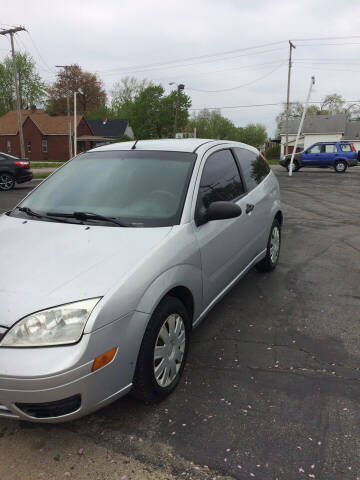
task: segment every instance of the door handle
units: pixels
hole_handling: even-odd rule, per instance
[[[247,204],[246,207],[246,214],[248,214],[254,210],[255,206],[252,204]]]

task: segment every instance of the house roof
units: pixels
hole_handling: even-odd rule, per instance
[[[347,118],[345,114],[337,114],[335,115],[322,115],[306,116],[303,123],[302,133],[313,134],[322,134],[341,133],[345,132]],[[299,126],[300,118],[294,119],[289,119],[289,123],[288,134],[296,134]],[[286,134],[285,126],[281,129],[281,134]]]
[[[39,129],[43,135],[58,134],[68,134],[68,123],[67,116],[51,116],[40,110],[23,109],[21,113],[23,124],[29,116],[31,119]],[[18,133],[18,126],[17,111],[13,110],[8,112],[0,118],[0,135],[10,134],[15,135]],[[77,125],[82,120],[82,115],[77,115]],[[73,116],[71,116],[71,124],[73,129],[74,120]]]
[[[99,136],[111,138],[117,138],[124,134],[129,122],[127,119],[114,119],[112,120],[108,120],[104,121],[100,120],[86,120],[89,126],[95,136]]]
[[[345,132],[343,139],[346,140],[360,140],[360,121],[348,121],[346,125]]]

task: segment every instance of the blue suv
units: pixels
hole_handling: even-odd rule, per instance
[[[359,155],[351,142],[319,142],[312,145],[304,151],[296,153],[294,157],[294,161],[293,170],[296,171],[304,167],[330,167],[332,166],[337,173],[344,173],[348,167],[357,165],[359,159]],[[288,169],[291,158],[291,154],[288,154],[279,161],[280,165]]]

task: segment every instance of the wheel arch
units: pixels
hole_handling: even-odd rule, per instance
[[[283,223],[283,214],[281,210],[278,210],[277,213],[276,213],[274,218],[277,219],[281,227],[282,227]]]
[[[141,311],[151,315],[164,298],[168,296],[172,296],[178,298],[184,305],[187,309],[192,322],[200,313],[202,301],[202,274],[200,269],[190,265],[178,265],[161,274],[149,287],[142,297],[136,309],[137,311]]]

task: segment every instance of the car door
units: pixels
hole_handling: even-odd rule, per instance
[[[319,164],[320,160],[321,148],[321,144],[314,144],[302,153],[301,160],[303,166],[315,166]]]
[[[247,192],[245,200],[248,219],[248,227],[251,231],[251,236],[249,246],[249,253],[252,259],[258,255],[266,248],[270,229],[273,219],[271,218],[272,202],[271,189],[274,184],[270,184],[268,176],[270,172],[270,167],[263,157],[257,153],[251,150],[243,148],[234,148],[234,149],[246,187]]]
[[[323,144],[321,147],[321,151],[320,155],[319,166],[329,166],[333,165],[334,162],[337,154],[337,148],[336,144],[332,143],[330,144]]]
[[[252,256],[250,247],[252,239],[251,218],[246,212],[246,191],[234,155],[230,149],[222,149],[208,155],[202,168],[200,180],[196,195],[194,229],[200,250],[202,266],[204,308],[221,293],[251,260]],[[222,220],[211,221],[201,225],[196,225],[196,210],[202,208],[206,208],[214,201],[232,201],[241,207],[242,213],[239,217]]]

